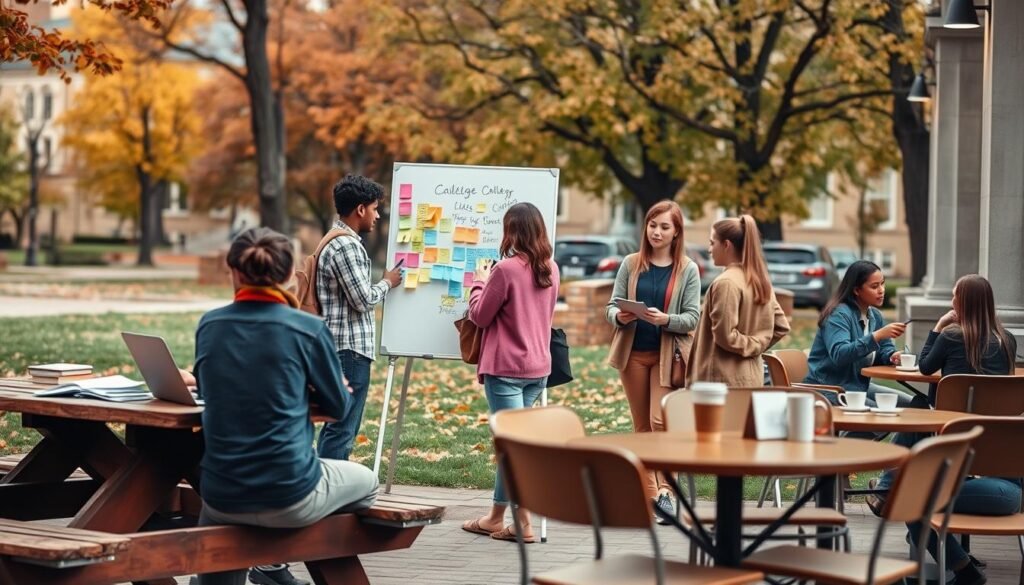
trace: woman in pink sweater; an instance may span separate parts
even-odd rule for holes
[[[483,331],[477,373],[484,386],[491,413],[505,409],[530,407],[542,392],[551,369],[550,343],[552,322],[559,286],[558,270],[552,259],[552,248],[540,211],[531,203],[517,203],[508,209],[503,220],[503,239],[500,246],[501,261],[496,264],[484,263],[477,268],[469,302],[469,319]],[[514,526],[504,526],[504,515],[509,503],[499,470],[495,478],[494,501],[489,515],[466,522],[461,528],[470,532],[488,534],[495,539],[516,541]],[[519,516],[525,542],[535,542],[528,513],[521,510]]]

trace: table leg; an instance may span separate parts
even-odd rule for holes
[[[357,556],[329,559],[318,561],[306,561],[306,566],[315,585],[370,585],[369,579]]]
[[[717,480],[716,525],[716,544],[717,564],[726,567],[739,567],[742,560],[742,515],[743,477],[718,476]]]
[[[128,450],[116,435],[101,422],[71,420],[32,415],[23,415],[23,426],[37,429],[43,435],[43,439],[22,461],[13,471],[3,478],[3,483],[53,481],[65,480],[78,466],[95,479],[105,479],[130,457]]]
[[[833,475],[819,476],[817,481],[821,484],[816,495],[816,503],[819,508],[829,508],[836,509],[836,494],[837,476]],[[817,542],[817,548],[832,549],[836,540],[830,536],[828,537],[818,537]],[[819,534],[824,533],[831,533],[832,529],[828,527],[820,527],[816,530]]]
[[[914,387],[909,383],[902,380],[898,380],[897,382],[907,389],[913,394],[921,397],[927,400],[928,398],[927,394],[923,393]]]

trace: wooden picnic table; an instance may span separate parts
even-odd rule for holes
[[[816,490],[817,506],[835,508],[835,482],[838,474],[881,469],[898,466],[910,451],[900,446],[855,439],[829,437],[809,443],[782,441],[760,441],[744,438],[738,433],[724,433],[720,442],[697,442],[695,433],[653,432],[594,435],[572,440],[571,445],[598,445],[619,447],[634,453],[649,469],[667,472],[712,474],[717,476],[715,550],[716,561],[723,566],[738,567],[745,552],[741,549],[742,534],[743,480],[745,476],[769,476],[790,475],[817,476]],[[819,546],[824,546],[826,541],[819,540]]]

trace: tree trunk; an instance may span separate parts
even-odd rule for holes
[[[764,241],[782,241],[784,236],[781,220],[781,218],[777,218],[770,221],[758,221],[757,223]]]
[[[30,185],[29,190],[29,203],[26,215],[28,238],[25,254],[25,266],[38,266],[39,241],[37,223],[39,208],[39,159],[38,144],[41,133],[41,129],[37,131],[29,131],[27,135],[27,144],[29,159]]]
[[[153,251],[156,234],[158,230],[158,221],[159,207],[156,194],[158,190],[153,186],[152,177],[140,166],[136,166],[136,173],[139,185],[140,199],[140,211],[138,223],[139,229],[139,240],[137,266],[153,266]]]
[[[158,245],[165,246],[170,243],[165,229],[163,209],[168,208],[170,199],[170,182],[165,179],[161,179],[155,187],[155,192],[156,218],[155,233],[153,241]]]
[[[272,79],[267,50],[267,29],[269,20],[266,0],[246,0],[247,15],[243,37],[243,47],[246,63],[246,86],[250,99],[251,124],[256,153],[260,220],[262,225],[287,234],[288,224],[284,186],[286,166],[284,148],[282,140],[283,115],[277,103],[272,85]]]

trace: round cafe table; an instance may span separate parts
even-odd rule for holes
[[[861,375],[871,378],[883,379],[897,381],[906,388],[919,395],[925,395],[910,385],[911,382],[924,383],[938,383],[942,378],[941,372],[937,372],[930,375],[926,375],[922,373],[917,369],[910,371],[899,370],[896,366],[870,366],[861,369]],[[1014,376],[1024,376],[1024,367],[1016,367]]]
[[[921,432],[938,433],[948,422],[971,415],[962,412],[907,408],[895,415],[876,414],[872,412],[860,413],[850,412],[834,406],[832,412],[833,423],[836,431],[903,432]]]
[[[725,566],[737,567],[741,563],[743,488],[744,476],[818,475],[816,498],[818,507],[835,507],[835,481],[838,474],[898,467],[910,451],[899,446],[862,440],[829,437],[810,443],[745,439],[737,433],[723,435],[720,443],[698,442],[694,433],[653,432],[618,434],[593,435],[572,440],[570,445],[589,446],[613,446],[625,449],[636,455],[648,469],[668,472],[709,474],[717,476],[715,550],[717,562]]]

